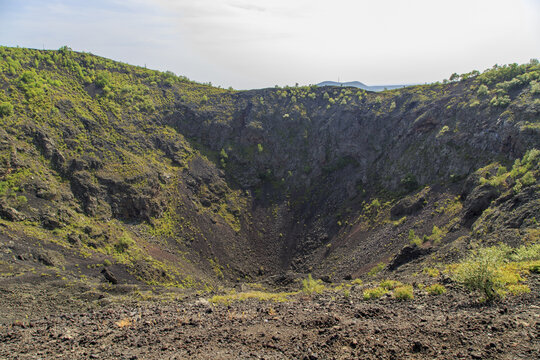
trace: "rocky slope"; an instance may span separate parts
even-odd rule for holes
[[[344,358],[494,359],[537,358],[540,239],[540,67],[537,61],[464,74],[454,81],[374,93],[352,88],[304,87],[233,91],[195,83],[183,77],[136,67],[64,48],[52,51],[0,47],[0,357],[27,359],[36,358],[296,358],[311,359]],[[489,275],[487,282],[472,281],[477,270]]]
[[[361,300],[361,286],[353,286],[347,296],[340,291],[313,296],[298,295],[283,303],[236,302],[229,305],[213,305],[206,300],[192,296],[185,298],[180,302],[156,302],[111,306],[107,308],[83,313],[64,313],[36,320],[15,322],[11,325],[0,327],[0,356],[15,359],[51,358],[64,359],[217,359],[398,359],[403,358],[426,359],[534,359],[540,356],[538,344],[538,278],[532,293],[519,299],[510,299],[507,303],[488,306],[471,303],[468,295],[456,289],[443,296],[421,294],[411,303],[387,297],[371,302]]]
[[[0,48],[1,158],[0,219],[3,275],[9,280],[31,278],[42,273],[76,282],[86,278],[102,281],[104,267],[121,282],[215,289],[224,281],[257,281],[286,272],[311,273],[334,280],[362,275],[381,262],[390,270],[452,261],[473,244],[489,244],[500,239],[514,245],[538,240],[538,154],[530,149],[539,148],[539,63],[496,67],[483,73],[463,74],[460,81],[417,86],[374,94],[353,88],[305,87],[235,92],[198,84],[178,76],[123,64],[64,48],[58,51]],[[411,229],[421,241],[411,245]],[[516,158],[524,162],[512,167]]]

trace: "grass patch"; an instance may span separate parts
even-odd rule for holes
[[[439,270],[435,268],[432,268],[426,267],[423,269],[423,273],[426,274],[431,277],[438,277],[440,274]]]
[[[389,292],[390,291],[382,287],[377,287],[375,288],[367,289],[363,291],[363,299],[366,300],[378,299]]]
[[[512,284],[507,287],[508,293],[510,293],[512,295],[517,296],[523,294],[529,293],[532,291],[531,290],[527,285],[523,284]]]
[[[441,295],[447,292],[446,288],[443,285],[439,284],[434,284],[425,288],[428,294],[433,295]]]
[[[403,285],[405,286],[400,286],[395,288],[393,292],[393,297],[400,300],[410,300],[414,298],[413,291],[413,287],[409,285]]]
[[[288,301],[290,296],[298,294],[294,292],[284,293],[274,293],[259,291],[247,291],[249,292],[233,293],[225,295],[219,295],[213,296],[210,300],[211,303],[218,304],[222,304],[226,305],[236,301],[243,301],[252,300],[263,301],[284,302]]]
[[[380,287],[388,290],[392,290],[402,285],[402,283],[398,281],[385,279],[387,280],[385,280],[381,281],[380,286]]]
[[[302,292],[309,295],[316,293],[320,293],[325,290],[323,289],[325,288],[320,279],[313,279],[311,274],[309,274],[307,279],[302,280],[303,285]]]

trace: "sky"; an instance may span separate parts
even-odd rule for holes
[[[52,49],[66,45],[77,51],[84,51],[127,63],[164,71],[168,70],[196,81],[240,89],[258,88],[299,84],[306,85],[328,80],[357,81],[370,85],[412,84],[441,81],[452,74],[487,69],[495,64],[524,63],[540,56],[540,0],[332,0],[5,0],[0,0],[0,45]]]

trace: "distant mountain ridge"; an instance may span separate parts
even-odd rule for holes
[[[343,82],[328,81],[324,81],[316,85],[320,87],[325,86],[349,87],[355,87],[363,89],[369,91],[380,92],[378,91],[388,90],[406,87],[413,84],[393,85],[381,85],[369,86],[359,81]]]

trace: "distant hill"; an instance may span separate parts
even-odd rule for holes
[[[325,86],[351,87],[355,87],[363,89],[369,91],[373,91],[378,92],[380,91],[406,87],[412,84],[394,85],[381,85],[369,86],[359,81],[343,82],[328,81],[324,81],[316,85],[320,87]]]

